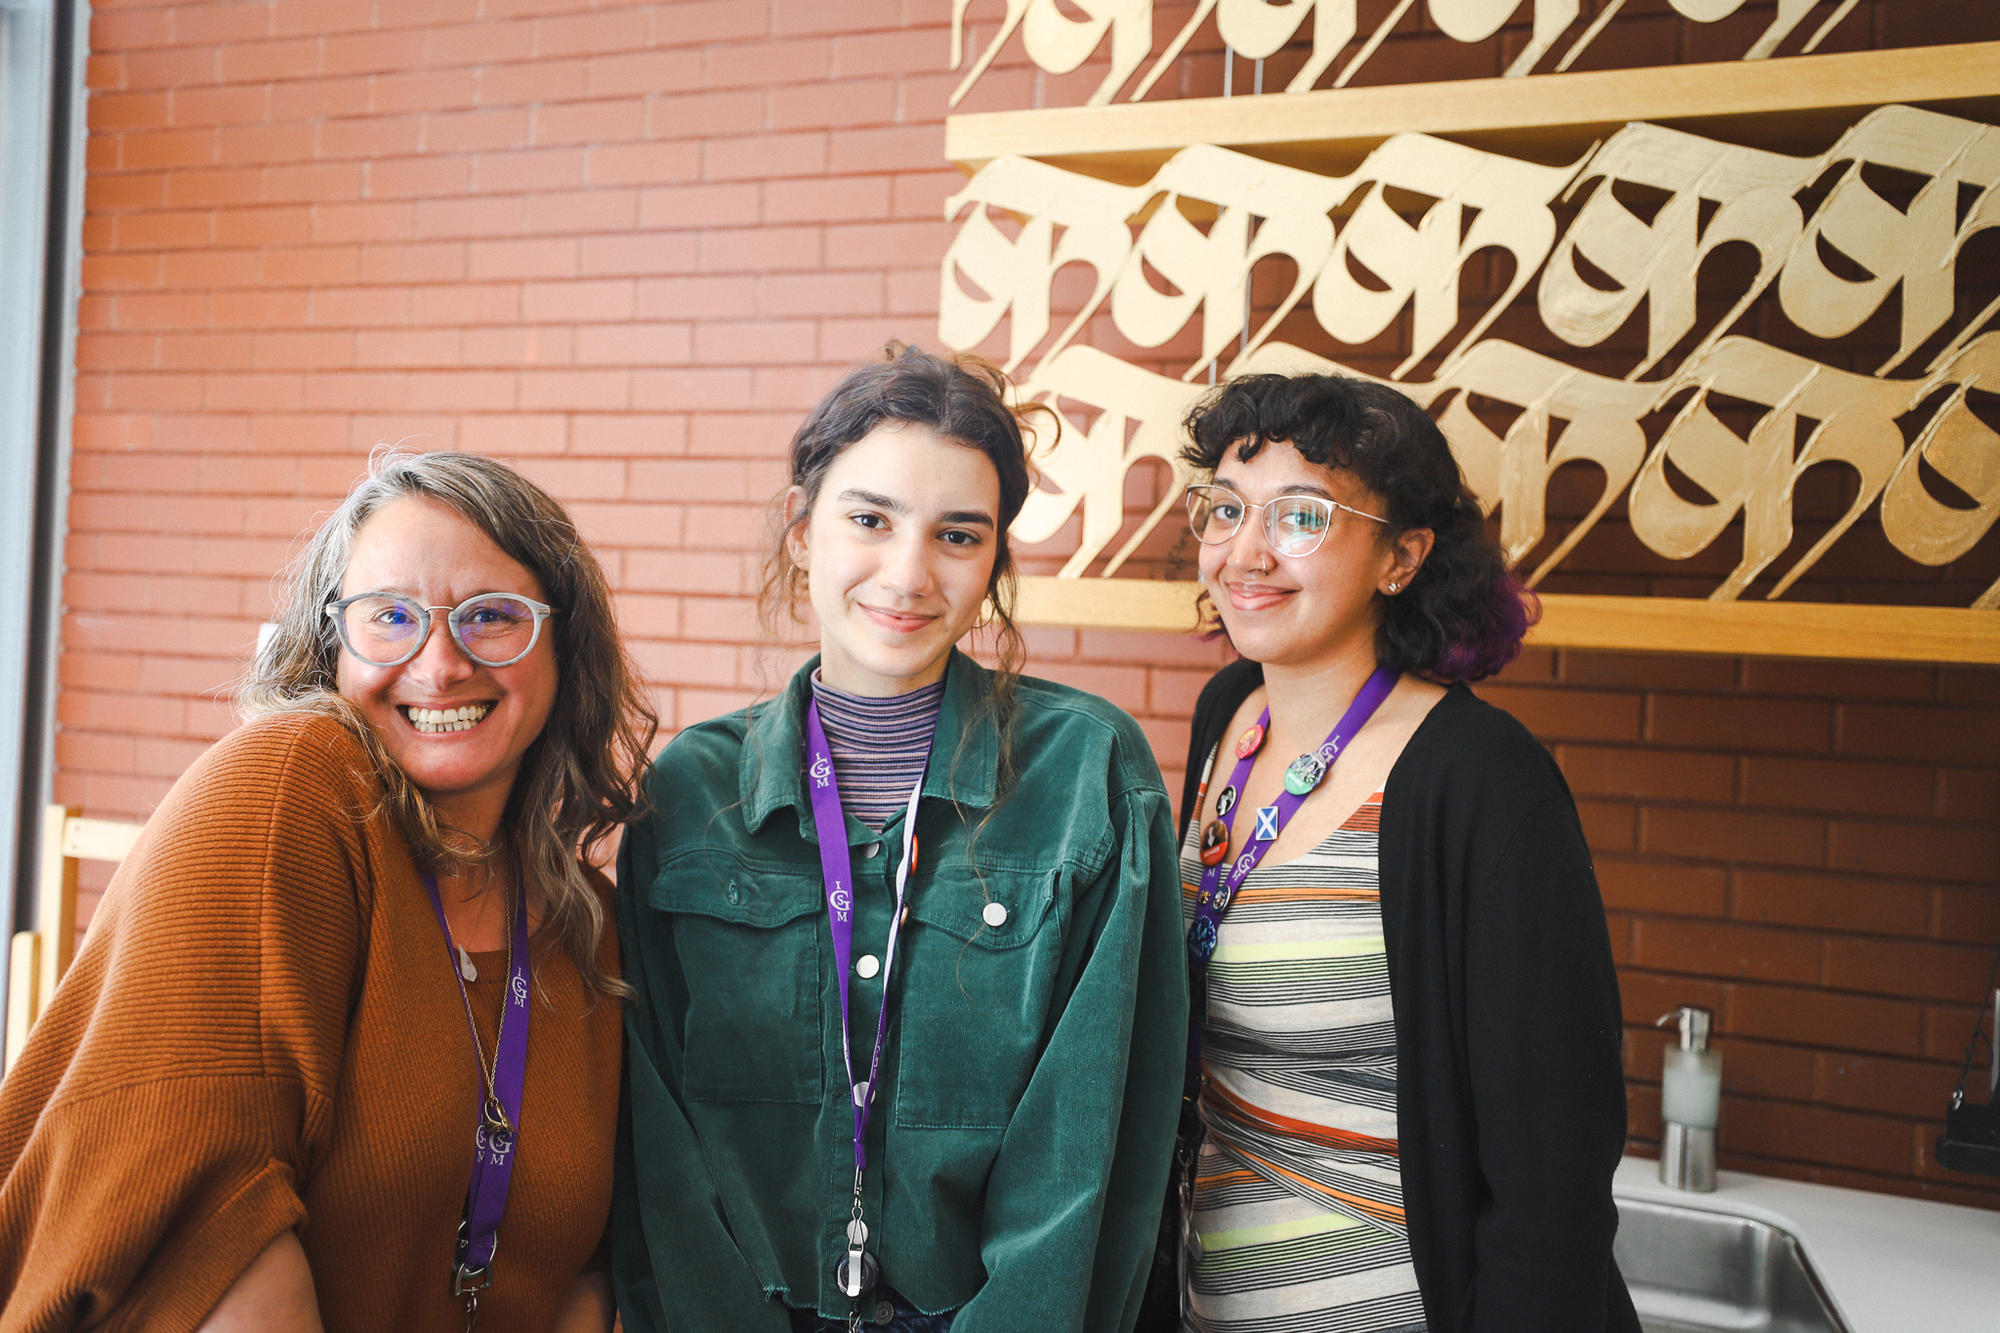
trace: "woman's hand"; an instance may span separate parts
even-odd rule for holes
[[[551,1333],[604,1333],[612,1328],[615,1313],[608,1273],[599,1271],[581,1274],[572,1286]]]
[[[287,1230],[265,1247],[224,1294],[197,1333],[323,1333],[312,1276],[304,1251],[295,1233]]]

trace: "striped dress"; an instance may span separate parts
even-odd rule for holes
[[[1294,860],[1253,869],[1222,920],[1210,968],[1202,1050],[1208,1081],[1201,1108],[1205,1137],[1197,1165],[1188,1295],[1191,1329],[1211,1333],[1419,1333],[1426,1323],[1408,1249],[1396,1138],[1394,1031],[1380,905],[1378,862],[1380,791],[1316,847]],[[1185,915],[1190,922],[1203,870],[1198,857],[1199,829],[1191,823],[1180,851]]]

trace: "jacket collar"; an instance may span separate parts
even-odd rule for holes
[[[990,704],[992,673],[955,648],[948,663],[934,746],[922,785],[923,798],[951,801],[970,808],[987,808],[994,803],[998,779],[999,732]],[[811,695],[810,679],[821,663],[817,654],[799,670],[777,696],[752,710],[745,734],[745,754],[740,769],[739,793],[747,830],[754,835],[775,812],[788,807],[796,810],[802,836],[810,837],[811,809],[804,782],[804,726]]]

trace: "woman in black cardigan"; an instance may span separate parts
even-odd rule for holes
[[[1242,659],[1216,674],[1196,706],[1181,815],[1190,954],[1196,989],[1199,1134],[1183,1214],[1184,1327],[1637,1333],[1634,1309],[1610,1253],[1617,1219],[1609,1187],[1626,1132],[1618,991],[1599,894],[1571,795],[1550,755],[1516,722],[1465,687],[1512,661],[1531,617],[1532,599],[1509,574],[1440,431],[1417,405],[1388,387],[1327,375],[1257,375],[1225,384],[1190,415],[1187,460],[1211,478],[1188,495],[1204,590]]]

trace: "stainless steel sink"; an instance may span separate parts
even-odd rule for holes
[[[1621,1220],[1613,1251],[1647,1333],[1849,1333],[1796,1240],[1789,1232],[1756,1220],[1676,1206],[1620,1198],[1617,1203]]]

